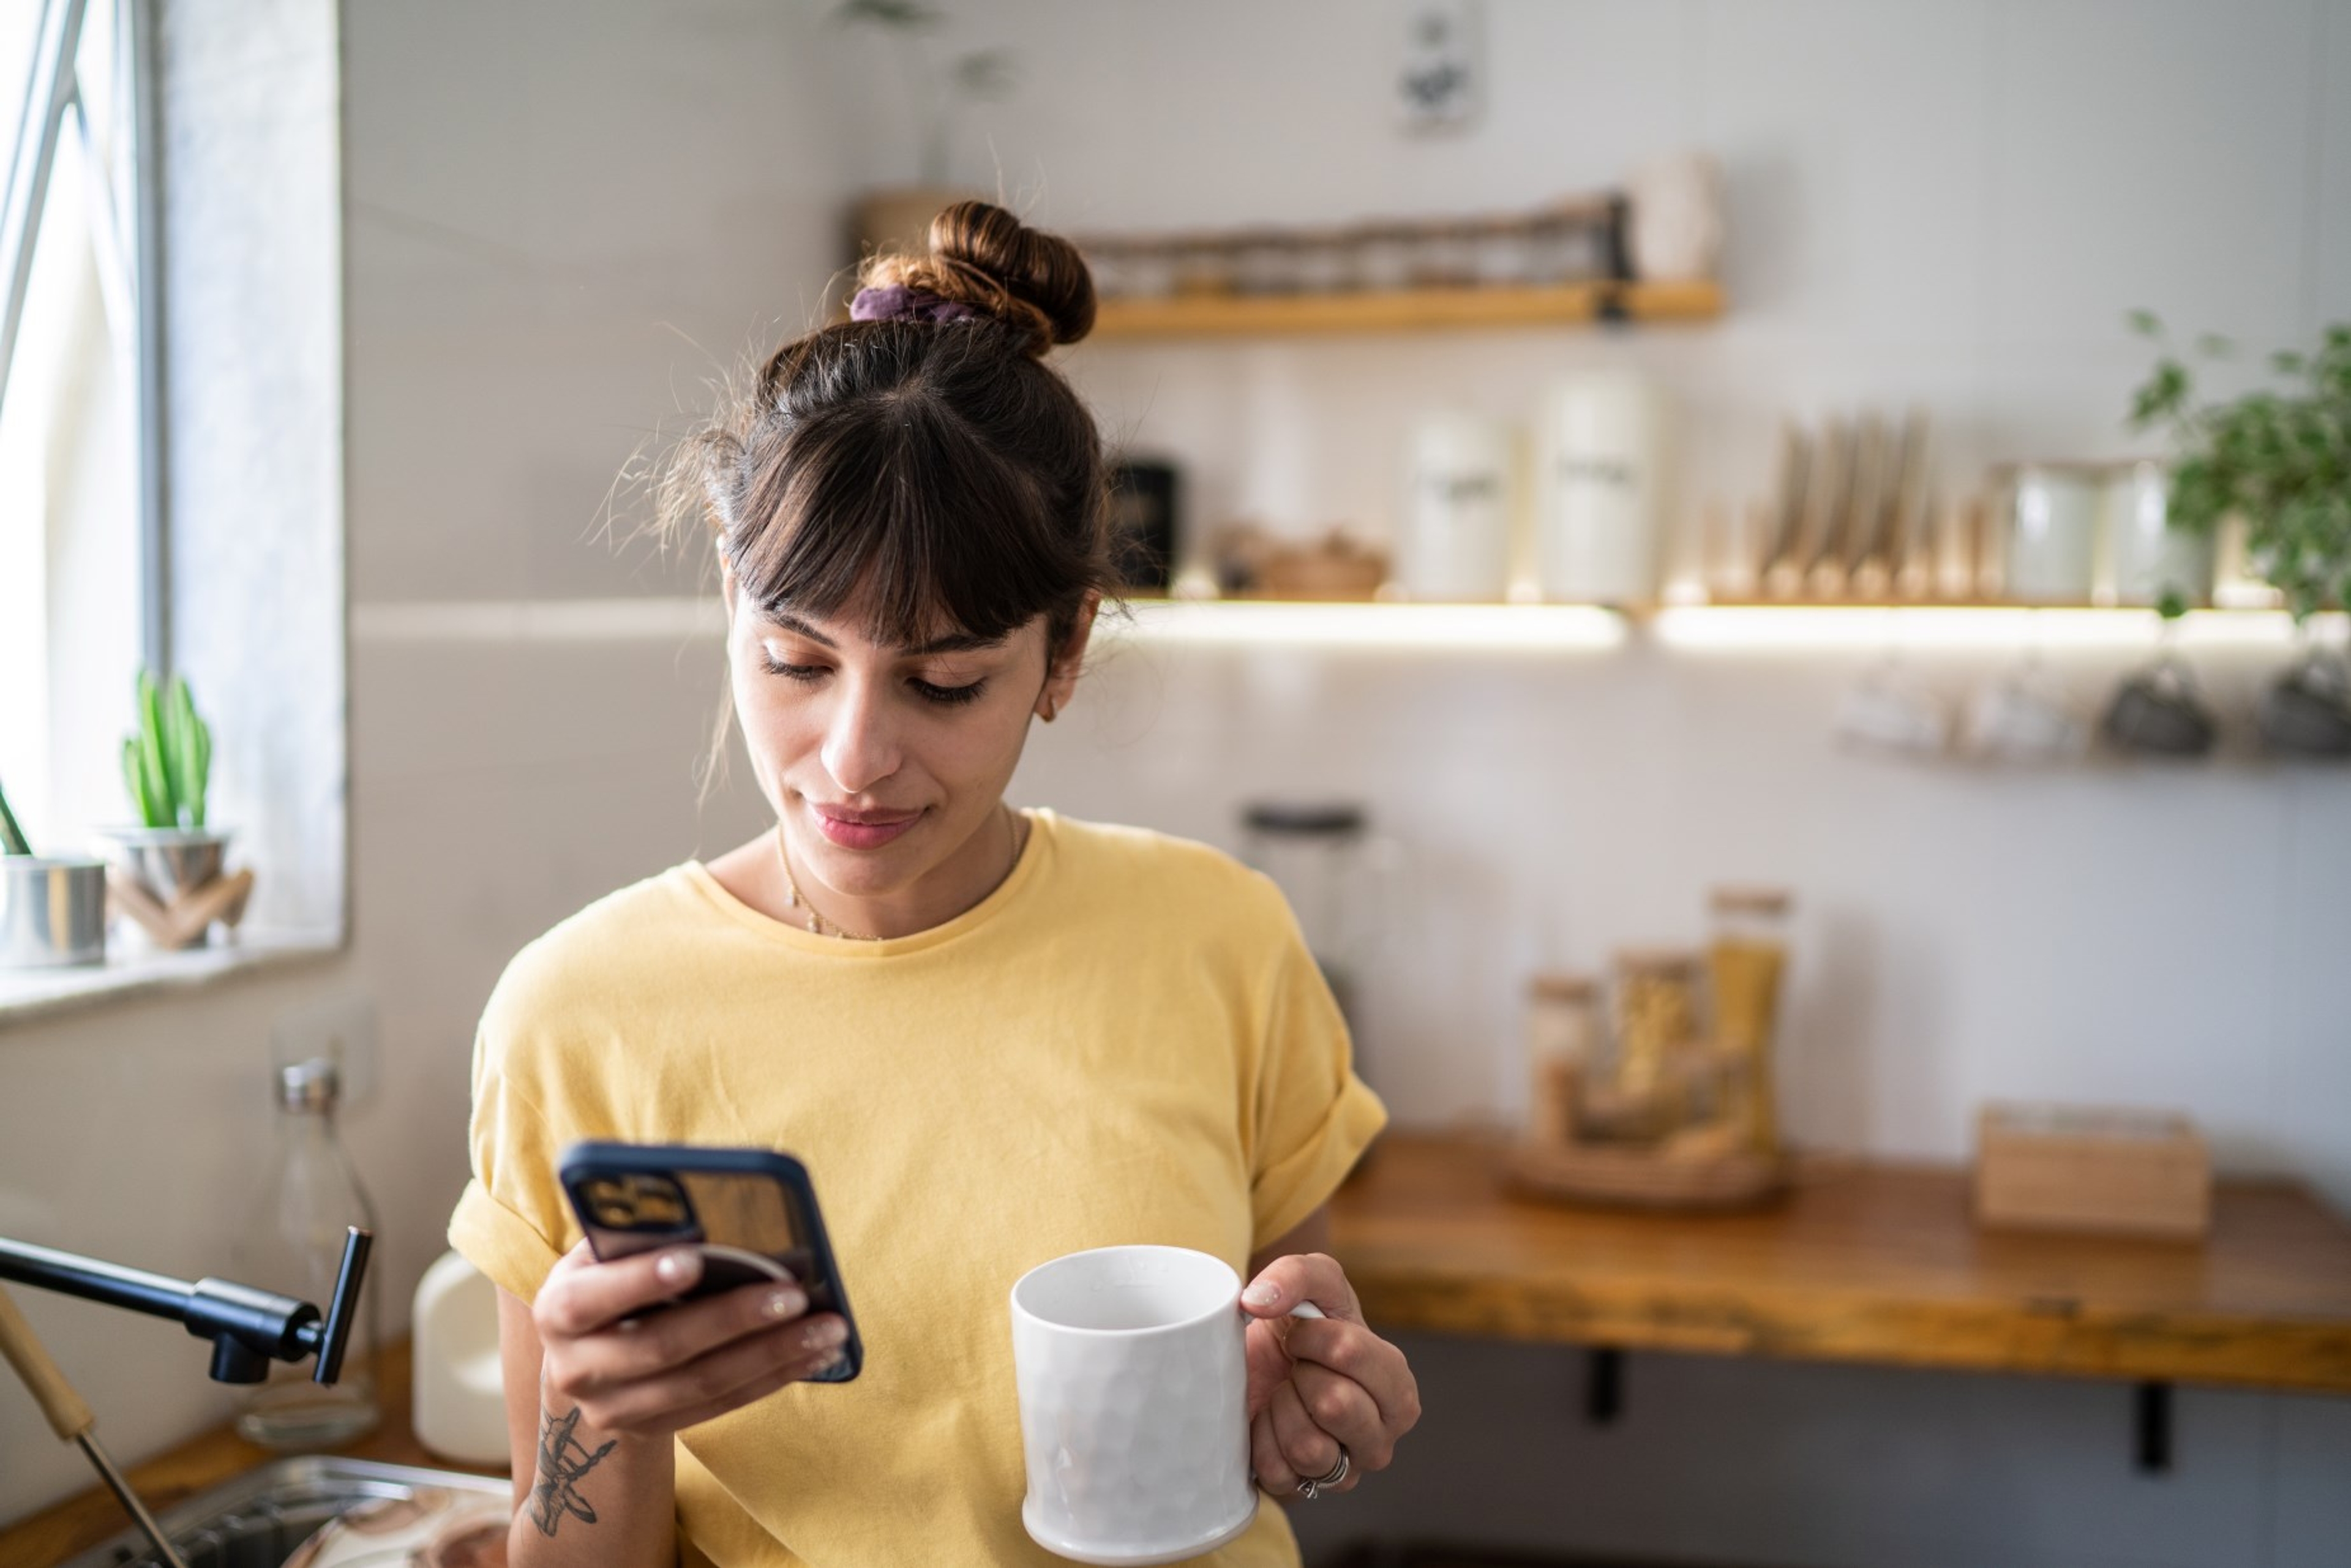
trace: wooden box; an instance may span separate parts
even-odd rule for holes
[[[2211,1184],[2208,1150],[2192,1125],[2182,1117],[2158,1113],[2054,1106],[1990,1105],[1980,1113],[1974,1187],[1977,1219],[1988,1228],[2046,1229],[2190,1239],[2204,1236],[2210,1223]]]

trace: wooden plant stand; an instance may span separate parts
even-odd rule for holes
[[[184,891],[168,902],[161,900],[141,882],[118,867],[110,867],[107,873],[109,913],[126,916],[137,923],[159,949],[180,950],[195,945],[215,921],[234,929],[243,916],[256,877],[249,868],[219,876],[201,886]]]

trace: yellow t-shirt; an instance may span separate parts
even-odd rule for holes
[[[820,938],[751,910],[693,861],[598,901],[528,946],[511,962],[486,1007],[475,1047],[471,1181],[450,1223],[451,1243],[505,1290],[528,1301],[579,1233],[554,1173],[561,1148],[582,1137],[773,1148],[797,1155],[810,1168],[866,1351],[862,1375],[844,1385],[797,1385],[679,1435],[676,1503],[683,1555],[730,1568],[1061,1563],[1029,1541],[1019,1521],[1024,1476],[1008,1310],[1009,1286],[1031,1266],[1080,1249],[1143,1242],[1195,1247],[1236,1267],[1319,1207],[1385,1121],[1384,1108],[1352,1071],[1344,1025],[1286,905],[1272,883],[1209,848],[1149,832],[1033,813],[1026,849],[1008,878],[974,909],[925,933],[872,943]],[[1206,1562],[1258,1568],[1300,1562],[1282,1509],[1268,1501],[1249,1531]]]

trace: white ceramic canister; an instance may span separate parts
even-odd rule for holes
[[[1543,597],[1555,601],[1642,603],[1656,597],[1671,412],[1661,387],[1626,371],[1580,374],[1557,383],[1545,399],[1538,432],[1536,534],[1539,579]]]
[[[2210,534],[2199,535],[2168,527],[2168,476],[2162,465],[2152,460],[2116,465],[2105,475],[2101,507],[2102,545],[2094,597],[2098,603],[2139,606],[2156,605],[2171,592],[2191,606],[2210,604],[2213,593],[2214,541]]]
[[[412,1315],[413,1354],[413,1426],[420,1443],[433,1453],[466,1465],[504,1465],[510,1458],[502,1384],[496,1287],[460,1254],[446,1252],[426,1270],[414,1296]]]
[[[2091,596],[2102,476],[2097,468],[2086,465],[2027,464],[2000,470],[2005,598],[2027,603],[2084,604]]]
[[[1467,413],[1448,412],[1427,414],[1415,423],[1408,446],[1407,491],[1399,548],[1401,586],[1412,599],[1442,601],[1498,601],[1506,595],[1510,566],[1516,439],[1508,424]]]

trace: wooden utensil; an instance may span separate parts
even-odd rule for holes
[[[170,1568],[188,1567],[95,1436],[93,1412],[51,1358],[7,1291],[0,1286],[0,1355],[6,1358],[59,1438],[78,1446]]]
[[[1792,598],[1801,588],[1802,566],[1798,553],[1802,545],[1814,444],[1792,419],[1782,425],[1779,476],[1770,528],[1761,557],[1761,577],[1765,591],[1773,598]]]
[[[1884,598],[1891,575],[1886,565],[1885,523],[1891,486],[1890,468],[1894,456],[1882,419],[1871,413],[1859,421],[1855,443],[1855,456],[1842,547],[1843,586],[1857,598],[1870,600]]]
[[[1802,538],[1796,554],[1805,588],[1823,598],[1835,595],[1822,592],[1826,580],[1834,579],[1834,590],[1842,591],[1841,533],[1845,513],[1854,454],[1852,427],[1839,416],[1827,419],[1816,442],[1807,484]]]
[[[1935,542],[1927,510],[1927,467],[1928,416],[1924,408],[1913,405],[1905,417],[1896,465],[1887,544],[1887,563],[1892,575],[1894,597],[1908,601],[1929,598],[1934,588]]]

